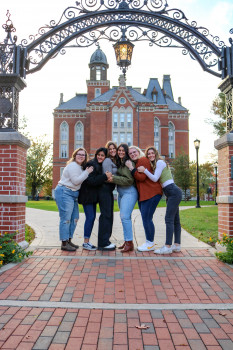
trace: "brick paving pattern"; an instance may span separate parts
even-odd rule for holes
[[[167,257],[156,256],[153,252],[145,253],[133,252],[123,256],[118,252],[87,252],[80,249],[73,253],[62,252],[58,249],[37,249],[33,256],[0,275],[0,349],[34,350],[46,349],[55,350],[66,349],[97,350],[156,350],[171,349],[184,350],[188,349],[197,350],[207,349],[212,350],[224,349],[233,350],[233,272],[231,267],[216,260],[208,249],[195,249],[185,250]],[[200,304],[210,304],[210,309],[178,309],[183,304],[187,305]],[[94,309],[98,303],[115,305],[113,309],[100,308]],[[172,310],[159,309],[159,304],[176,305]],[[213,309],[212,304],[222,307],[227,304],[232,306],[230,310]],[[140,309],[140,305],[154,304],[155,309]],[[129,309],[129,304],[138,304],[138,309]],[[37,302],[36,307],[26,306],[30,302]],[[73,308],[61,307],[65,305],[72,302]],[[75,303],[83,303],[81,309],[76,307]],[[117,308],[125,304],[127,310]],[[50,307],[53,302],[57,303],[57,307]],[[39,305],[46,301],[46,307]],[[6,304],[14,303],[15,307]],[[25,306],[20,306],[23,301]]]

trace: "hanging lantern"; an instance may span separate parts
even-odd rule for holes
[[[117,43],[113,45],[115,52],[117,63],[118,67],[119,65],[122,70],[124,75],[125,76],[127,68],[131,65],[131,62],[134,45],[125,37],[125,32],[123,32],[122,37]]]

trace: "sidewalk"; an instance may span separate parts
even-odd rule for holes
[[[58,239],[58,213],[27,209],[27,223],[35,229],[37,237],[31,246],[34,251],[33,256],[0,275],[0,348],[24,350],[32,349],[69,350],[106,350],[160,350],[174,349],[183,350],[190,349],[233,350],[233,271],[231,267],[222,263],[215,259],[212,248],[182,231],[182,253],[174,253],[169,256],[157,256],[152,252],[141,253],[136,251],[123,255],[119,252],[84,251],[80,249],[73,253],[68,253],[60,250],[60,243]],[[164,244],[165,233],[164,216],[164,208],[158,208],[154,219],[156,224],[156,243],[160,246]],[[144,233],[139,212],[135,210],[133,214],[135,246],[144,242]],[[112,242],[121,243],[123,239],[119,213],[115,213]],[[82,244],[84,215],[80,215],[80,219],[75,235],[74,242]],[[96,243],[97,223],[96,221],[92,242]]]

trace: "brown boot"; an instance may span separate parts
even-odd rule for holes
[[[71,241],[71,238],[69,238],[69,242],[68,240],[69,245],[77,249],[79,248],[79,246],[75,244]]]
[[[119,247],[117,248],[119,249],[123,249],[125,246],[126,242],[125,242]]]
[[[121,250],[122,253],[127,252],[133,251],[134,250],[134,246],[133,241],[126,241],[125,244],[124,249]]]

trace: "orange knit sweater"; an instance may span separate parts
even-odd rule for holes
[[[143,201],[151,198],[158,194],[161,195],[163,194],[162,188],[159,182],[154,182],[149,179],[144,173],[140,173],[136,171],[132,173],[136,181],[136,185],[139,193],[139,201]],[[153,170],[148,159],[149,158],[143,157],[139,159],[138,159],[136,163],[136,168],[140,166],[143,166],[151,172],[153,173]]]

